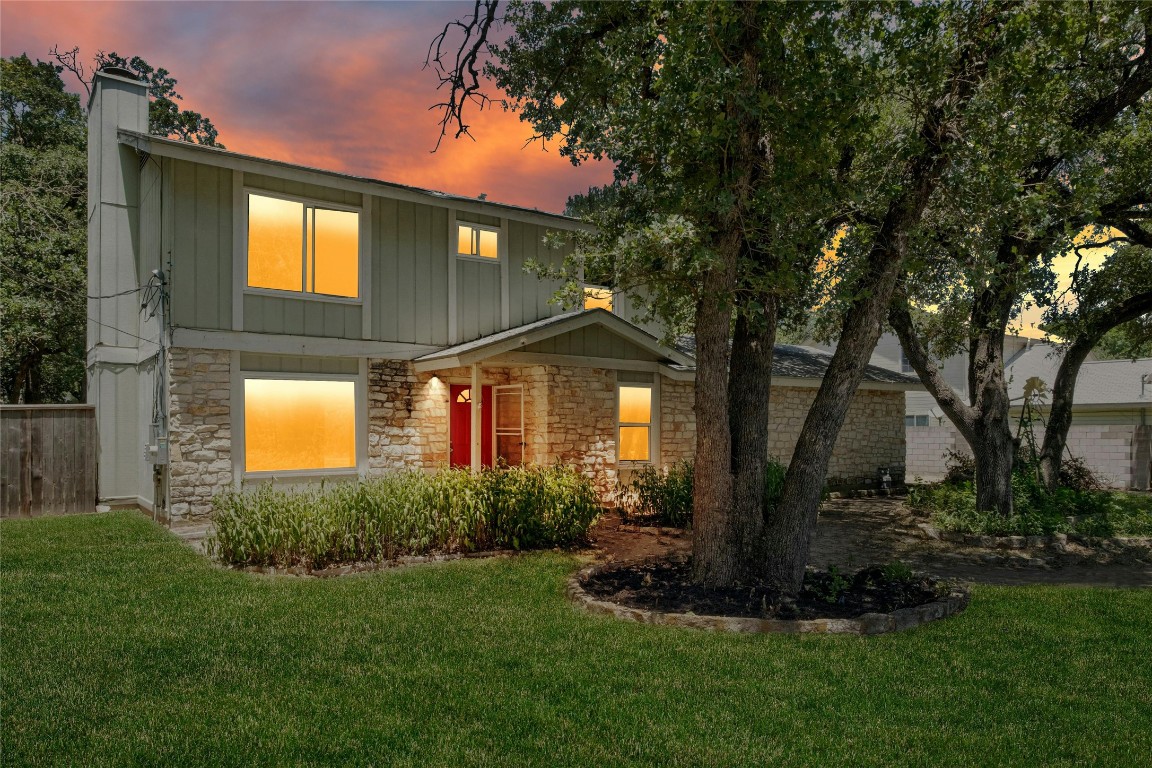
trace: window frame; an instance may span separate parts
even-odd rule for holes
[[[521,462],[518,466],[526,466],[527,443],[525,436],[524,385],[520,383],[503,385],[492,385],[492,441],[493,465],[497,465],[500,458],[498,438],[502,435],[507,436],[520,434]],[[508,392],[515,391],[519,400],[519,427],[518,431],[500,428],[498,422],[498,398],[501,391]]]
[[[615,391],[615,450],[617,464],[633,467],[638,466],[654,466],[659,464],[659,425],[660,417],[659,388],[656,381],[648,382],[617,381]],[[620,408],[621,400],[620,391],[622,387],[637,388],[647,388],[650,393],[650,421],[646,423],[636,422],[622,422],[620,416]],[[621,427],[647,427],[649,440],[648,460],[624,459],[620,457],[621,433]]]
[[[363,475],[367,462],[367,433],[368,427],[366,367],[362,359],[359,372],[333,374],[313,373],[275,372],[252,370],[236,370],[233,379],[232,418],[232,449],[234,472],[237,487],[246,482],[319,479],[328,478],[351,478]],[[247,471],[246,416],[246,391],[245,384],[249,379],[299,381],[337,381],[354,383],[354,406],[355,466],[348,468],[322,468],[310,469]]]
[[[488,225],[456,218],[452,231],[452,241],[450,247],[456,259],[478,262],[486,264],[499,264],[503,262],[505,249],[502,243],[504,236],[504,227],[495,225]],[[485,257],[478,254],[463,254],[458,251],[459,243],[459,229],[463,225],[479,231],[487,231],[494,232],[497,237],[497,257]]]
[[[597,291],[602,291],[607,293],[610,306],[606,311],[616,315],[616,294],[614,290],[608,286],[587,283],[583,283],[581,292],[582,298],[582,311],[590,311],[587,306],[588,296],[588,291],[592,290]]]
[[[336,203],[306,196],[276,192],[243,185],[241,192],[241,219],[242,245],[239,257],[241,264],[239,275],[241,283],[240,288],[243,294],[361,306],[365,303],[365,263],[367,256],[365,232],[365,219],[369,213],[364,205],[358,206]],[[249,220],[249,198],[251,194],[302,204],[305,209],[316,208],[354,213],[358,215],[357,281],[358,297],[347,297],[301,290],[297,291],[248,286]],[[302,252],[302,277],[306,260]],[[307,281],[302,280],[302,289]]]

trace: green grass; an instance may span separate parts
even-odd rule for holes
[[[579,565],[574,557],[549,553],[494,560],[463,561],[339,579],[311,580],[232,572],[213,566],[138,514],[124,514],[0,523],[2,758],[3,765],[766,765],[1138,765],[1152,752],[1152,590],[979,587],[967,613],[905,633],[870,638],[719,635],[626,623],[584,614],[563,599],[564,580]]]

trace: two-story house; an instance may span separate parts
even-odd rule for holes
[[[121,69],[96,74],[89,116],[89,392],[98,412],[100,496],[110,504],[135,504],[169,518],[204,514],[220,490],[269,481],[293,483],[370,475],[395,469],[565,463],[590,475],[605,494],[623,468],[691,459],[694,451],[693,360],[626,320],[610,291],[590,289],[587,308],[569,312],[551,301],[561,285],[526,270],[527,261],[559,265],[569,250],[545,245],[546,232],[575,232],[585,225],[567,217],[148,136],[146,87]],[[845,481],[875,479],[879,465],[899,471],[904,457],[903,392],[918,386],[912,378],[873,368],[857,396],[830,474]],[[783,349],[772,397],[775,455],[787,460],[827,359],[806,349]]]

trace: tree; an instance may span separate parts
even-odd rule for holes
[[[98,51],[90,68],[86,68],[79,56],[79,48],[63,51],[54,46],[50,53],[60,66],[74,74],[90,96],[95,72],[106,67],[116,67],[132,71],[137,78],[148,85],[149,100],[149,134],[224,149],[224,145],[217,142],[218,132],[210,120],[199,113],[191,110],[182,110],[177,102],[184,99],[176,90],[176,80],[165,68],[154,68],[139,56],[125,57],[113,52]]]
[[[1152,85],[1152,54],[1149,49],[1152,12],[1148,5],[1097,3],[1034,18],[1034,39],[1017,53],[1018,75],[989,93],[985,110],[1010,119],[986,121],[982,131],[971,136],[930,216],[936,227],[901,286],[888,316],[908,358],[925,385],[971,447],[976,460],[977,509],[1013,513],[1011,477],[1015,451],[1004,370],[1003,340],[1008,326],[1029,293],[1043,303],[1052,301],[1056,284],[1051,267],[1053,256],[1072,247],[1075,236],[1088,225],[1116,221],[1131,230],[1135,208],[1147,201],[1152,171],[1148,114],[1142,106]],[[969,358],[969,403],[948,385],[933,361],[967,347]],[[928,323],[916,323],[910,310],[915,304],[934,305],[939,309]]]
[[[87,122],[78,96],[67,92],[61,77],[66,65],[32,61],[25,54],[0,61],[0,293],[3,326],[0,332],[0,395],[6,402],[55,402],[84,399],[87,273],[86,160]],[[110,53],[97,61],[128,67],[142,76],[160,100],[150,103],[150,125],[155,133],[216,146],[216,131],[211,122],[197,113],[176,109],[175,81],[164,69],[154,70],[138,56],[128,60]],[[76,67],[76,49],[62,57]],[[90,87],[80,66],[81,82]]]
[[[39,402],[83,399],[86,290],[86,122],[77,96],[67,93],[55,67],[43,62],[32,63],[26,55],[0,61],[0,237],[0,306],[3,316],[3,330],[0,336],[0,389],[6,402]]]
[[[1071,421],[1076,379],[1081,365],[1106,334],[1127,324],[1152,324],[1152,251],[1140,245],[1125,243],[1119,247],[1100,269],[1077,272],[1074,282],[1075,302],[1069,309],[1056,304],[1046,319],[1051,327],[1067,340],[1052,389],[1052,399],[1039,459],[1041,480],[1049,490],[1056,488]]]
[[[610,272],[627,285],[645,285],[657,309],[676,318],[677,297],[689,297],[696,341],[697,457],[694,508],[694,577],[707,584],[729,584],[751,576],[772,578],[788,592],[799,589],[829,457],[852,396],[878,337],[883,315],[912,236],[941,175],[969,104],[1001,43],[1009,8],[996,4],[946,5],[690,3],[510,3],[504,20],[513,31],[485,69],[542,137],[560,137],[561,151],[573,159],[608,158],[617,165],[611,208],[596,217],[602,239],[584,255],[593,265],[601,255],[615,260]],[[829,237],[850,220],[855,246],[840,251],[844,278],[838,284],[846,307],[843,338],[800,440],[777,512],[767,519],[757,491],[765,458],[772,341],[780,311],[803,306],[807,277]],[[462,111],[480,90],[478,63],[495,16],[491,2],[478,2],[452,66],[442,68],[442,83],[451,89],[445,119],[467,131]],[[449,25],[434,42],[429,61],[440,64]]]

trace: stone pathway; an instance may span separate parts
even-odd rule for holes
[[[941,577],[969,582],[1005,585],[1045,584],[1152,587],[1152,550],[1135,548],[1119,551],[1089,549],[1070,543],[1066,552],[988,549],[929,539],[916,525],[924,520],[913,516],[903,500],[887,498],[829,500],[823,505],[810,559],[812,565],[823,568],[833,565],[845,571],[899,559],[917,570]],[[610,517],[598,524],[592,535],[601,558],[625,561],[690,552],[690,537],[671,530],[660,534],[620,531],[618,518]]]

